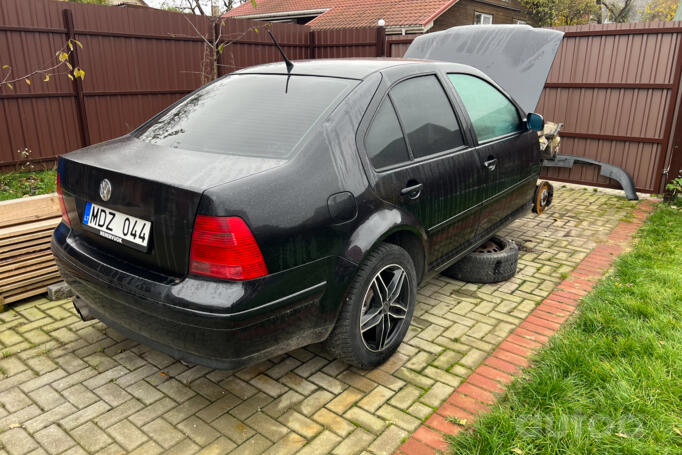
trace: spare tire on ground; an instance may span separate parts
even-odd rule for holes
[[[518,259],[518,248],[514,241],[495,236],[487,241],[467,256],[442,272],[445,276],[465,282],[480,283],[494,283],[508,280],[516,274]]]

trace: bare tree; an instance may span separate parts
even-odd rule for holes
[[[621,23],[627,22],[630,17],[634,7],[634,0],[601,0],[601,4],[605,7],[608,12],[610,20],[614,22]]]

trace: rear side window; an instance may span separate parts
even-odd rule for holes
[[[177,105],[157,117],[133,133],[138,139],[167,147],[225,154],[282,158],[290,154],[298,143],[318,120],[332,109],[358,82],[353,80],[304,76],[291,76],[288,81],[285,75],[249,75],[227,76],[189,96]]]
[[[376,168],[382,168],[409,161],[409,155],[402,131],[392,104],[389,98],[385,98],[373,119],[365,138],[365,147],[369,158],[372,164]]]
[[[470,117],[479,142],[482,142],[522,130],[522,123],[517,109],[507,97],[494,87],[482,79],[473,76],[462,74],[450,74],[449,77],[460,97]]]
[[[456,117],[444,90],[436,76],[421,76],[404,81],[395,86],[390,93],[401,121],[414,158],[419,158],[457,148],[464,145],[463,137]]]

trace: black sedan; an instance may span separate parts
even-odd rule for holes
[[[213,367],[233,369],[309,344],[323,341],[338,358],[364,369],[383,363],[402,342],[414,312],[418,283],[456,262],[529,208],[539,174],[541,158],[534,114],[527,117],[522,108],[486,75],[472,67],[450,63],[409,60],[368,59],[297,62],[290,73],[283,63],[258,66],[228,75],[187,96],[127,136],[65,155],[60,159],[58,184],[64,219],[53,235],[52,247],[64,279],[77,293],[76,305],[84,317],[95,317],[132,338],[181,359]]]

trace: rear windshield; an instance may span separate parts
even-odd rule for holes
[[[290,154],[297,144],[318,119],[332,110],[340,100],[359,81],[324,77],[276,75],[233,75],[221,79],[189,96],[135,131],[133,135],[141,140],[168,147],[225,154],[282,158]]]

